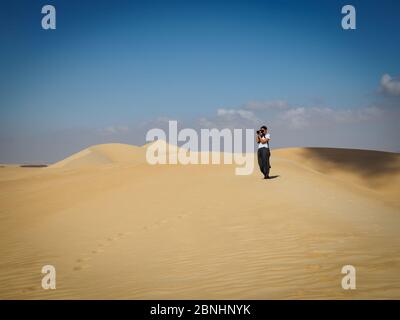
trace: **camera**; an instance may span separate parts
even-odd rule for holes
[[[258,130],[256,131],[257,135],[261,136],[265,135],[265,131],[263,130]]]

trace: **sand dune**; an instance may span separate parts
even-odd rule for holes
[[[148,165],[145,160],[146,148],[117,144],[92,146],[47,168],[0,167],[0,299],[120,298],[179,299],[183,298],[288,299],[336,298],[341,299],[400,298],[400,202],[400,155],[373,151],[312,148],[300,148],[272,150],[272,174],[280,177],[268,181],[262,180],[257,170],[251,176],[235,176],[233,165]],[[341,267],[348,263],[357,267],[357,290],[347,292],[341,288]],[[47,264],[55,265],[57,272],[57,290],[41,290],[41,267]]]
[[[399,189],[400,183],[400,155],[395,153],[365,150],[328,148],[291,148],[287,149],[277,150],[275,155],[291,161],[307,168],[340,180],[347,184],[358,185],[356,186],[367,188],[375,193],[379,193],[379,198],[387,201],[394,202],[400,205]]]
[[[143,163],[145,160],[145,149],[135,146],[123,144],[111,143],[113,144],[106,144],[96,145],[83,150],[69,157],[50,166],[52,168],[78,168],[109,164],[134,163]]]

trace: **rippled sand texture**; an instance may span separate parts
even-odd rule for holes
[[[48,168],[23,168],[8,166],[0,167],[0,298],[5,299],[107,299],[315,299],[326,298],[343,299],[400,298],[400,155],[380,152],[333,149],[292,149],[272,150],[272,175],[280,175],[273,180],[262,180],[257,168],[251,176],[236,176],[232,165],[176,165],[150,166],[144,162],[145,148],[122,145],[103,145],[93,147]],[[346,291],[341,288],[341,267],[348,264],[355,266],[357,271],[357,290]],[[57,290],[41,289],[41,267],[47,264],[55,265],[57,272]]]

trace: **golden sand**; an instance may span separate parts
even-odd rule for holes
[[[91,147],[47,168],[25,168],[6,166],[0,168],[0,299],[294,299],[336,298],[343,299],[400,298],[400,154],[358,150],[303,148],[272,150],[272,174],[280,177],[263,181],[257,167],[251,176],[235,176],[233,165],[148,165],[145,160],[145,147],[112,144]],[[57,290],[41,289],[41,267],[48,264],[54,265],[57,272]],[[343,290],[341,286],[341,267],[350,264],[357,269],[357,290]]]

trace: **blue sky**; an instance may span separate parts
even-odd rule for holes
[[[396,1],[131,1],[26,1],[6,1],[1,5],[0,98],[0,162],[55,161],[92,143],[111,142],[141,143],[144,138],[143,124],[154,124],[159,119],[177,119],[189,125],[205,118],[218,126],[217,110],[249,110],[248,103],[252,101],[269,102],[284,101],[287,109],[278,114],[274,111],[254,112],[257,120],[277,123],[301,110],[308,119],[294,136],[303,134],[301,130],[314,129],[312,108],[329,109],[336,115],[355,114],[362,108],[377,108],[386,112],[385,117],[397,116],[399,101],[395,91],[382,91],[380,82],[384,74],[391,75],[396,87],[400,68],[400,43],[398,36],[400,29],[400,2]],[[350,144],[344,147],[358,147],[399,151],[400,147],[395,135],[398,125],[388,129],[383,122],[376,134],[390,142],[383,149],[381,144],[359,144],[363,131],[349,137]],[[355,5],[357,15],[357,29],[344,31],[341,27],[341,7],[346,4]],[[41,7],[46,4],[53,4],[57,11],[57,30],[41,29]],[[304,139],[292,141],[289,134],[278,146],[306,145],[332,145],[331,141],[309,141],[305,132]],[[277,132],[288,132],[283,125]],[[233,120],[236,125],[240,117]],[[342,123],[335,128],[347,125]]]

